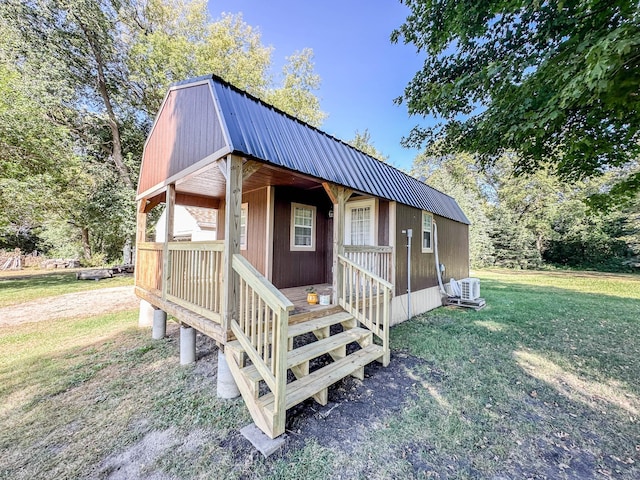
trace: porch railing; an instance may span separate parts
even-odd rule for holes
[[[287,346],[289,313],[295,306],[241,255],[235,254],[232,260],[232,267],[239,277],[239,301],[237,319],[231,319],[231,329],[247,355],[274,396],[274,413],[272,430],[275,436],[284,433],[286,414]]]
[[[169,262],[169,271],[167,276],[166,299],[218,323],[221,323],[223,272],[223,261],[224,241],[211,241],[209,242],[170,242],[168,246]]]
[[[366,270],[372,273],[388,282],[393,282],[392,258],[393,252],[393,247],[389,246],[364,246],[344,245],[344,256],[352,262]]]
[[[163,254],[163,243],[144,242],[138,244],[136,253],[135,282],[136,286],[158,296],[162,296],[162,276]]]
[[[389,362],[390,353],[389,340],[390,305],[393,287],[391,283],[362,267],[344,256],[339,255],[338,259],[341,270],[342,285],[338,285],[339,305],[370,330],[381,340],[384,352],[382,363],[386,366]]]

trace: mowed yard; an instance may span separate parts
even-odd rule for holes
[[[328,406],[322,407],[309,401],[289,413],[287,440],[282,450],[265,460],[237,431],[252,420],[241,400],[224,401],[216,398],[216,347],[209,339],[198,336],[198,363],[185,367],[179,366],[177,325],[171,323],[166,340],[153,341],[149,331],[137,329],[137,310],[0,327],[0,478],[22,479],[51,478],[216,478],[332,479],[413,478],[562,479],[640,478],[640,276],[591,273],[480,271],[481,293],[489,305],[481,312],[440,308],[391,329],[392,359],[390,367],[368,366],[364,382],[350,378],[330,389]],[[119,286],[127,283],[57,281],[35,277],[22,280],[0,280],[0,306],[5,308],[18,302],[92,288]]]

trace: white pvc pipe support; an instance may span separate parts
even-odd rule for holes
[[[142,299],[140,302],[138,327],[141,328],[151,327],[153,325],[154,309],[153,305],[148,302]]]
[[[195,363],[196,359],[196,330],[188,326],[180,326],[180,365],[186,365]]]
[[[217,390],[217,398],[230,399],[236,398],[241,394],[237,386],[230,370],[224,353],[219,349],[218,354]]]
[[[166,330],[167,314],[163,310],[157,309],[154,312],[153,317],[152,338],[156,340],[163,339],[166,335]]]

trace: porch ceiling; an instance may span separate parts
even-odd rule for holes
[[[267,186],[295,186],[302,189],[317,188],[321,186],[321,182],[291,172],[286,170],[265,164],[262,164],[259,169],[243,181],[243,191],[252,191]],[[217,163],[209,166],[183,179],[176,182],[176,192],[218,198],[225,198],[225,178]]]

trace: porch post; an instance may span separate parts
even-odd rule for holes
[[[242,196],[242,159],[232,155],[228,155],[225,161],[221,161],[220,167],[226,177],[225,210],[224,220],[225,226],[223,269],[222,316],[223,335],[226,343],[227,333],[230,329],[231,320],[235,318],[238,303],[237,298],[239,286],[238,278],[233,269],[232,264],[233,254],[240,254],[240,231]],[[227,363],[226,355],[222,349],[225,345],[222,345],[218,355],[217,392],[218,398],[235,398],[240,394]]]
[[[146,228],[147,224],[146,201],[147,200],[143,199],[137,202],[137,223],[135,251],[138,252],[138,246],[146,241]],[[154,308],[150,303],[144,300],[140,300],[138,327],[148,327],[153,325],[153,314]],[[139,275],[142,275],[142,269],[147,267],[141,265],[139,262],[139,255],[135,255],[135,266],[134,270],[135,274],[135,283],[137,287]]]
[[[242,196],[242,159],[232,155],[228,155],[226,161],[225,169],[226,176],[225,227],[223,273],[223,326],[225,333],[230,330],[231,319],[235,317],[237,304],[238,281],[232,266],[233,254],[240,254],[240,231]]]
[[[163,247],[162,283],[162,299],[166,300],[168,288],[170,263],[169,258],[169,242],[173,241],[174,236],[173,234],[174,220],[175,200],[176,196],[175,191],[175,184],[169,184],[167,188],[165,196],[166,221],[165,226],[165,235]]]
[[[338,305],[339,299],[340,288],[342,284],[342,272],[338,260],[338,255],[342,255],[344,251],[345,211],[346,213],[345,205],[347,201],[353,193],[353,191],[340,186],[334,185],[327,182],[322,184],[333,204],[333,257],[332,268],[333,272],[332,279],[332,285],[333,301]]]
[[[136,242],[136,250],[139,243],[142,243],[146,241],[147,216],[146,209],[146,200],[142,200],[138,201],[137,210],[137,219]]]

